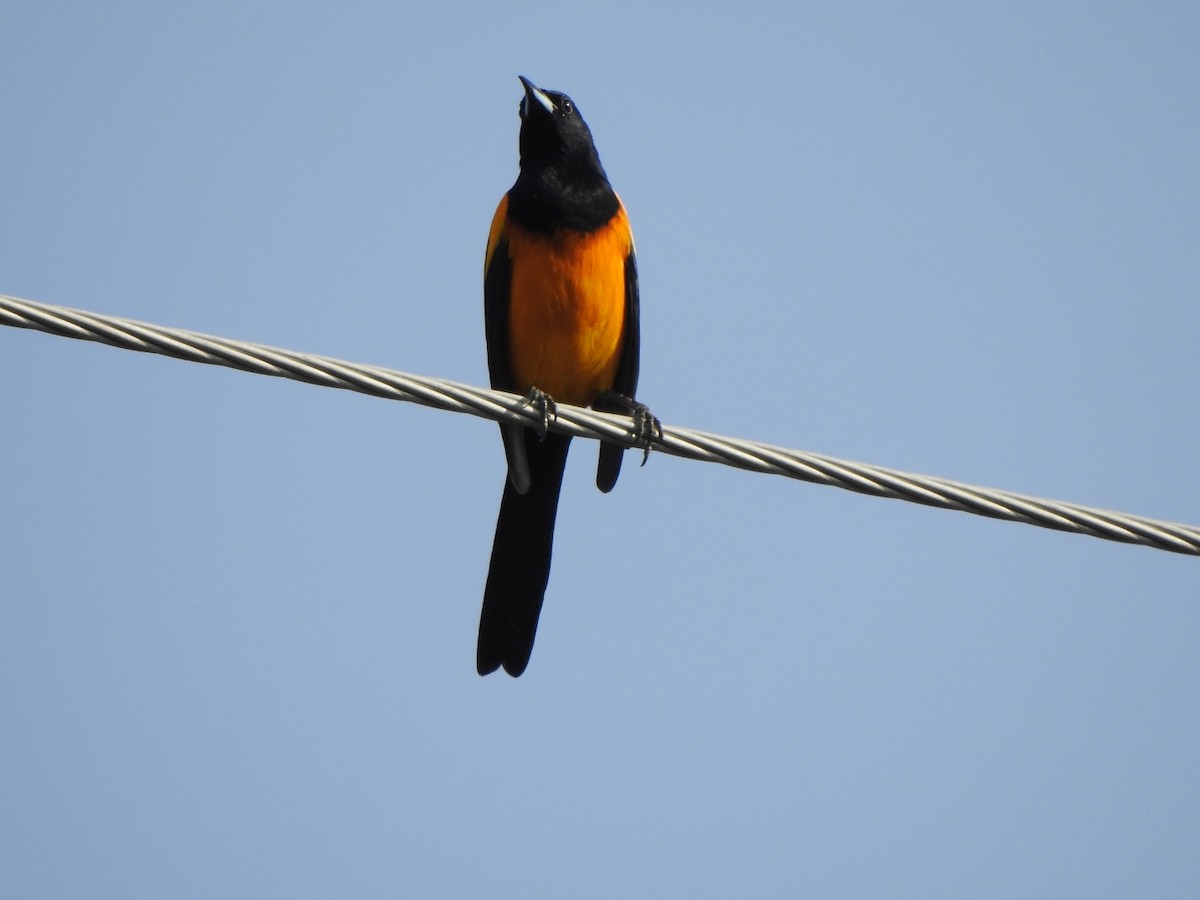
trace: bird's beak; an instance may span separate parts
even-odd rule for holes
[[[525,90],[525,97],[522,102],[521,110],[522,116],[528,115],[530,107],[529,105],[531,100],[537,102],[548,113],[554,113],[554,105],[548,96],[528,79],[523,76],[518,76]]]

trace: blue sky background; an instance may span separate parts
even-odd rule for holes
[[[565,484],[550,588],[532,664],[520,681],[474,674],[474,634],[505,465],[496,427],[479,419],[0,328],[0,895],[16,897],[636,896],[1193,897],[1200,893],[1200,560],[655,456],[605,497],[593,489],[595,446],[576,441]],[[486,382],[480,271],[490,214],[516,174],[518,72],[576,99],[635,224],[643,291],[642,395],[666,422],[1167,519],[1199,523],[1200,7],[1190,3],[924,4],[120,4],[21,2],[0,11],[0,292],[480,384]]]

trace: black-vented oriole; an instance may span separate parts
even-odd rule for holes
[[[528,394],[550,418],[556,401],[615,412],[633,412],[636,432],[648,443],[660,427],[644,406],[634,401],[639,369],[639,294],[633,240],[626,212],[603,170],[589,128],[568,95],[539,88],[523,76],[524,95],[520,103],[520,169],[515,183],[500,202],[490,228],[485,258],[484,303],[489,375],[493,388]],[[477,670],[482,676],[502,667],[512,676],[520,676],[528,664],[548,580],[557,504],[571,437],[517,425],[501,425],[508,467],[484,594],[477,650]],[[601,491],[611,491],[620,471],[623,447],[601,442],[596,483]]]

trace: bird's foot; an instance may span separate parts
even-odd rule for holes
[[[654,443],[663,439],[663,432],[661,421],[652,414],[648,406],[616,391],[605,391],[601,396],[605,405],[612,405],[623,409],[631,415],[633,422],[636,444],[644,450],[642,465],[644,466]]]
[[[531,387],[525,396],[525,401],[540,412],[541,418],[541,423],[536,429],[539,441],[544,441],[549,428],[550,421],[557,418],[557,405],[553,398],[548,394],[536,387]]]

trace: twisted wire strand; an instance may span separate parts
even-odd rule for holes
[[[1200,555],[1200,527],[1162,521],[927,476],[683,428],[664,426],[662,436],[653,442],[653,449],[673,455],[832,486],[870,495],[901,500],[1185,554]],[[188,360],[420,404],[495,420],[539,426],[542,414],[519,395],[367,365],[0,295],[0,324]],[[603,439],[629,447],[638,445],[631,418],[559,404],[551,429],[575,436]]]

